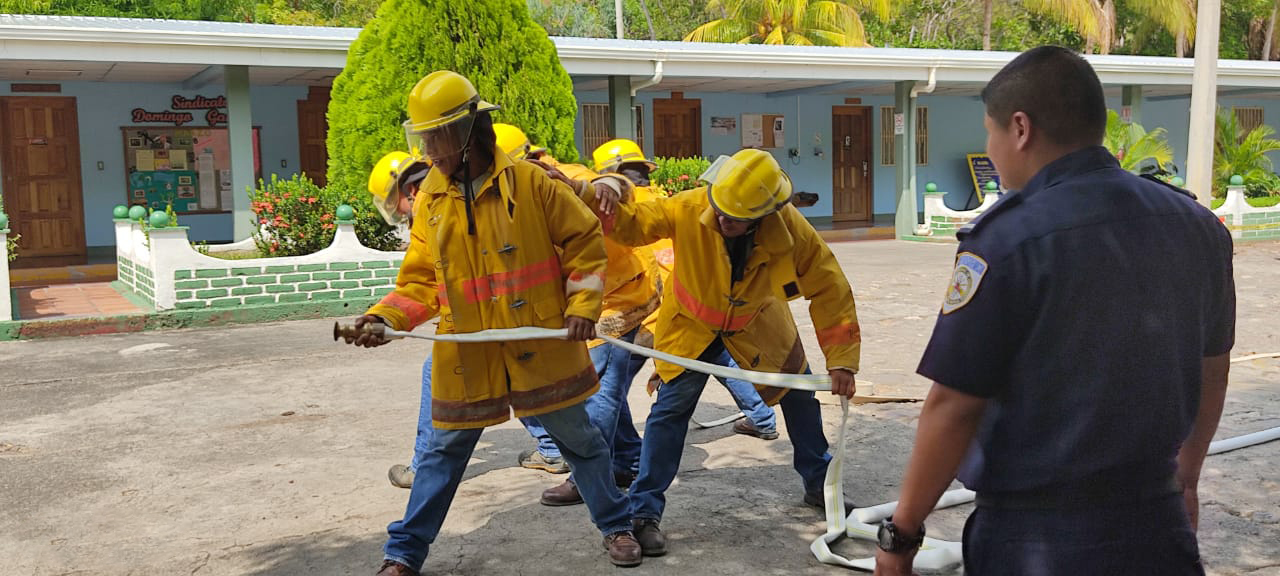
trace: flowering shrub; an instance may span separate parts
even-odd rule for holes
[[[701,186],[697,179],[710,165],[709,161],[701,157],[683,158],[663,158],[659,157],[654,160],[658,166],[657,170],[650,174],[650,180],[653,186],[660,188],[668,195],[673,195],[680,192]]]
[[[16,259],[17,255],[18,242],[21,236],[18,234],[9,234],[6,239],[7,249],[7,260],[12,261]],[[0,214],[4,214],[3,198],[0,198]],[[6,226],[0,226],[1,230]]]
[[[318,187],[306,177],[295,175],[285,181],[272,174],[270,182],[260,181],[257,189],[251,191],[251,205],[257,227],[253,237],[262,256],[295,256],[313,253],[325,248],[331,244],[336,229],[335,216],[337,206],[346,203],[356,210],[356,232],[364,246],[382,250],[395,250],[400,248],[394,227],[385,224],[372,206],[366,195],[341,194],[332,189]]]
[[[327,247],[332,241],[334,228],[334,207],[323,201],[324,191],[306,178],[296,175],[287,180],[282,180],[272,174],[270,182],[260,181],[258,188],[251,193],[251,207],[258,225],[253,237],[262,256],[295,256],[309,254]]]

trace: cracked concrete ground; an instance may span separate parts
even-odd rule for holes
[[[416,418],[420,367],[428,347],[410,340],[375,350],[355,349],[330,342],[330,321],[301,321],[252,326],[0,343],[0,575],[362,575],[376,571],[387,524],[401,515],[408,492],[388,485],[386,469],[410,457]],[[838,574],[844,570],[816,564],[806,546],[824,530],[819,512],[803,507],[786,437],[772,442],[734,435],[726,427],[691,431],[663,526],[670,538],[670,553],[626,574]],[[485,431],[425,574],[613,574],[583,507],[549,508],[537,504],[538,493],[564,478],[514,467],[517,453],[532,444],[523,429],[513,422]],[[877,394],[923,396],[929,383],[912,373],[927,340],[949,270],[954,246],[895,242],[865,242],[833,245],[855,288],[865,341],[861,381],[874,383]],[[1201,547],[1211,574],[1280,574],[1280,446],[1279,442],[1209,458],[1204,472]],[[852,410],[846,489],[860,506],[893,500],[911,443],[919,404],[862,405]],[[1238,246],[1239,334],[1235,356],[1279,350],[1280,243]],[[1235,364],[1220,439],[1280,425],[1280,359]],[[968,506],[938,513],[930,522],[930,535],[958,540]],[[696,415],[705,421],[732,412],[732,403],[722,387],[710,385]],[[823,366],[804,305],[796,313],[815,367]],[[839,405],[823,395],[827,435],[834,440]],[[649,404],[640,385],[631,394],[635,418],[642,422]],[[847,555],[869,555],[870,544],[845,542],[836,548]]]

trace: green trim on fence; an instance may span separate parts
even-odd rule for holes
[[[352,316],[360,315],[378,300],[374,298],[355,299],[239,306],[228,308],[205,308],[102,317],[82,317],[62,319],[22,320],[0,322],[0,341],[9,340],[47,338],[199,327],[224,326],[238,324]]]

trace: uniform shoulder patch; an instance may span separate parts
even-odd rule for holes
[[[942,314],[949,314],[963,307],[969,303],[978,289],[981,281],[988,268],[987,263],[980,257],[970,252],[963,252],[957,255],[955,268],[942,305]]]
[[[1150,174],[1141,174],[1139,177],[1152,182],[1156,183],[1177,193],[1191,198],[1196,200],[1196,195],[1188,190],[1174,185],[1158,178]]]

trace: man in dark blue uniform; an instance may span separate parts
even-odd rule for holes
[[[1218,220],[1183,191],[1127,173],[1101,145],[1106,119],[1105,99],[1097,75],[1083,58],[1061,47],[1039,47],[1018,56],[993,78],[981,94],[986,107],[987,150],[1007,188],[1014,190],[964,232],[936,327],[917,372],[935,382],[924,404],[897,511],[881,528],[876,574],[909,574],[926,516],[954,476],[978,493],[976,506],[963,535],[967,575],[1144,574],[1203,575],[1195,533],[1199,471],[1222,411],[1235,316],[1231,237]]]

